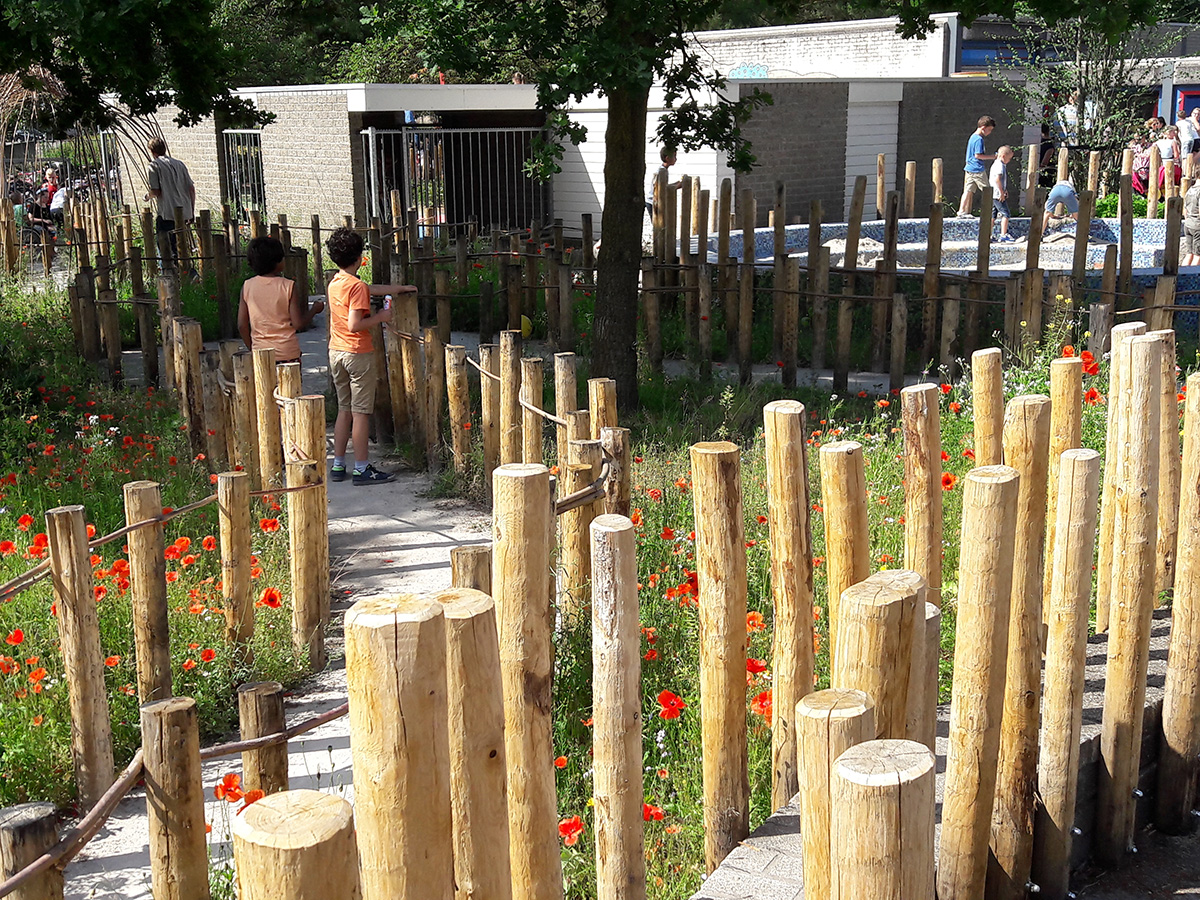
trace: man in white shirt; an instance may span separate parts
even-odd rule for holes
[[[1178,129],[1181,152],[1180,164],[1184,166],[1186,171],[1190,167],[1193,172],[1196,162],[1200,160],[1200,105],[1193,108],[1188,116],[1180,117],[1176,124]]]
[[[182,208],[184,224],[189,223],[194,218],[195,188],[186,165],[181,161],[167,155],[167,145],[161,137],[155,137],[147,144],[152,157],[147,176],[149,195],[157,201],[156,231],[160,234],[167,233],[170,237],[170,252],[173,260],[178,256],[174,214],[176,208]]]

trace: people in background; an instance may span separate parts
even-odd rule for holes
[[[988,183],[985,162],[995,160],[996,156],[985,152],[984,139],[989,136],[995,128],[995,119],[986,115],[978,119],[977,128],[968,140],[965,158],[964,173],[964,187],[957,215],[962,218],[971,215],[974,202],[974,193],[985,189]]]
[[[1181,151],[1178,128],[1173,125],[1165,127],[1160,133],[1160,137],[1153,144],[1159,148],[1161,163],[1157,176],[1159,187],[1163,188],[1165,181],[1165,171],[1169,160],[1174,162],[1174,178],[1175,184],[1179,183],[1181,176]]]
[[[247,246],[247,260],[255,275],[243,283],[238,311],[238,329],[244,343],[250,350],[269,348],[275,350],[277,363],[298,362],[301,354],[297,332],[308,326],[325,305],[317,300],[305,314],[297,284],[283,276],[285,253],[282,243],[274,237],[265,236],[252,239]]]
[[[1132,185],[1134,191],[1144,196],[1149,183],[1150,149],[1159,136],[1166,123],[1161,117],[1154,116],[1147,119],[1144,124],[1144,131],[1136,135],[1129,141],[1128,148],[1134,150],[1134,156],[1132,170]]]
[[[1196,180],[1190,187],[1184,196],[1183,210],[1184,214],[1181,266],[1195,266],[1200,265],[1200,180]]]
[[[64,225],[64,215],[65,205],[70,193],[70,189],[64,186],[60,186],[51,196],[50,203],[51,218],[58,227]]]
[[[156,233],[169,235],[170,254],[171,260],[177,260],[178,251],[174,217],[176,208],[182,208],[184,224],[191,222],[194,216],[195,187],[187,167],[183,162],[168,155],[166,142],[159,136],[148,141],[148,148],[152,157],[147,176],[149,191],[147,199],[154,197],[157,206]]]
[[[1046,199],[1043,233],[1048,232],[1052,227],[1059,227],[1069,219],[1077,221],[1079,208],[1077,193],[1069,180],[1056,182]],[[1056,218],[1053,214],[1061,204],[1066,216]]]
[[[39,243],[49,245],[52,259],[54,243],[54,229],[50,209],[50,203],[48,191],[45,187],[39,187],[36,192],[34,201],[26,210],[25,222],[27,226],[33,233]]]
[[[1007,188],[1007,165],[1013,158],[1012,148],[1007,145],[1003,145],[998,149],[990,171],[990,182],[993,192],[993,216],[998,227],[999,233],[996,241],[1002,243],[1012,243],[1013,239],[1008,233],[1010,214],[1007,204],[1008,193]]]
[[[1200,106],[1194,107],[1187,116],[1181,116],[1176,123],[1179,137],[1181,165],[1187,168],[1189,174],[1194,168],[1195,163],[1200,156]]]
[[[1049,124],[1042,123],[1039,149],[1039,166],[1038,183],[1040,187],[1047,188],[1052,187],[1056,179],[1056,148],[1050,134]]]

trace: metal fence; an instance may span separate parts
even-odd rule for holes
[[[528,227],[532,220],[547,221],[551,210],[549,184],[527,175],[526,164],[532,157],[533,142],[543,131],[539,128],[449,128],[418,126],[394,130],[366,129],[362,132],[368,213],[390,223],[392,216],[390,191],[399,190],[403,209],[415,208],[424,227],[455,230],[475,221],[481,231],[496,228],[506,230]]]
[[[249,222],[251,210],[256,210],[265,215],[266,209],[261,130],[228,129],[223,131],[223,145],[224,163],[222,191],[224,201],[229,203],[232,214],[238,222]]]

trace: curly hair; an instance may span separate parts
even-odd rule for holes
[[[325,243],[331,259],[341,268],[355,263],[361,258],[364,246],[363,238],[352,229],[344,228],[338,228],[330,236]]]
[[[279,239],[267,236],[251,239],[247,248],[247,259],[251,269],[258,275],[262,276],[272,274],[285,256],[283,245]]]

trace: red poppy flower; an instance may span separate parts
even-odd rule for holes
[[[1104,399],[1102,395],[1094,388],[1091,388],[1085,393],[1084,398],[1085,402],[1090,405],[1098,405],[1102,403]]]
[[[95,526],[92,524],[86,524],[86,530],[87,538],[89,539],[94,538],[97,532]]]
[[[661,489],[651,489],[646,493],[653,501],[657,502],[661,502],[663,495]]]
[[[752,700],[750,708],[752,712],[763,717],[768,725],[771,725],[773,708],[772,690],[768,689],[756,695]]]
[[[254,789],[245,793],[243,805],[236,811],[239,816],[250,805],[264,797],[265,793],[260,789]]]
[[[264,518],[260,520],[260,529],[266,533],[275,532],[279,530],[279,521],[275,518]]]
[[[196,667],[197,663],[193,659],[189,658],[184,661],[182,667],[185,671],[189,671]]]
[[[173,542],[173,546],[182,554],[187,552],[191,544],[191,538],[184,536],[177,539]]]
[[[950,394],[952,390],[952,385],[943,383],[938,386],[944,395]]]
[[[17,524],[18,530],[27,531],[34,521],[31,515],[27,514],[24,514],[19,517]]]
[[[659,655],[656,649],[651,648],[645,653],[643,658],[648,661],[656,661]]]
[[[168,571],[165,576],[165,580],[169,583],[172,583],[178,580],[180,574],[176,571]]]
[[[1062,354],[1063,358],[1073,358],[1075,355],[1075,348],[1071,345],[1066,345],[1063,347]]]
[[[886,408],[890,406],[890,401],[885,399],[881,399],[876,402],[876,405],[880,408]]]
[[[641,509],[634,508],[631,512],[630,521],[635,526],[641,526],[643,523],[643,518]],[[1,552],[4,546],[0,545],[0,550]]]
[[[942,477],[942,486],[944,490],[949,491],[954,489],[959,477],[951,473],[944,473]]]
[[[565,846],[574,846],[583,832],[584,826],[579,815],[561,820],[558,827],[560,836],[563,840]]]
[[[265,606],[274,609],[280,608],[281,602],[281,595],[278,589],[273,587],[269,587],[264,589],[256,605]]]
[[[47,676],[47,670],[43,667],[38,667],[29,673],[28,679],[30,683],[35,683],[39,682]]]
[[[14,628],[5,639],[5,643],[14,646],[21,644],[24,639],[23,631],[19,628]]]
[[[758,515],[757,520],[758,524],[764,524],[768,521],[766,515]]]
[[[674,540],[675,534],[673,530],[669,527],[664,527],[660,535],[661,539],[668,541]]]
[[[679,717],[681,711],[688,706],[680,697],[668,690],[663,690],[657,697],[660,707],[659,717],[665,719],[675,719]]]
[[[0,541],[0,555],[13,555],[16,551],[16,546],[14,542],[10,540]]]
[[[762,613],[757,611],[749,611],[746,616],[747,630],[751,632],[756,632],[763,631],[766,626]]]
[[[223,778],[221,782],[217,784],[214,790],[214,795],[217,800],[225,800],[228,802],[233,803],[242,799],[244,795],[241,789],[241,782],[240,775],[233,773],[227,773]]]
[[[217,544],[215,537],[211,535],[204,537],[201,543],[203,550],[208,551],[215,551]]]
[[[121,658],[122,657],[114,655],[106,658],[104,662],[106,667],[112,668],[120,664]]]
[[[559,769],[563,769],[568,765],[568,761],[567,757],[563,756],[558,756],[554,761],[554,766]]]
[[[941,458],[943,462],[948,461],[950,457],[947,451],[943,450],[941,453]]]
[[[206,648],[201,651],[200,658],[202,662],[210,662],[214,660],[216,656],[215,650],[210,648]]]
[[[955,402],[951,402],[948,407],[951,412],[956,414],[961,412],[961,403]]]
[[[661,821],[664,817],[664,810],[656,806],[643,802],[643,815],[644,821]]]
[[[748,673],[755,674],[759,674],[765,671],[767,668],[765,661],[750,657],[747,658],[746,669]]]

